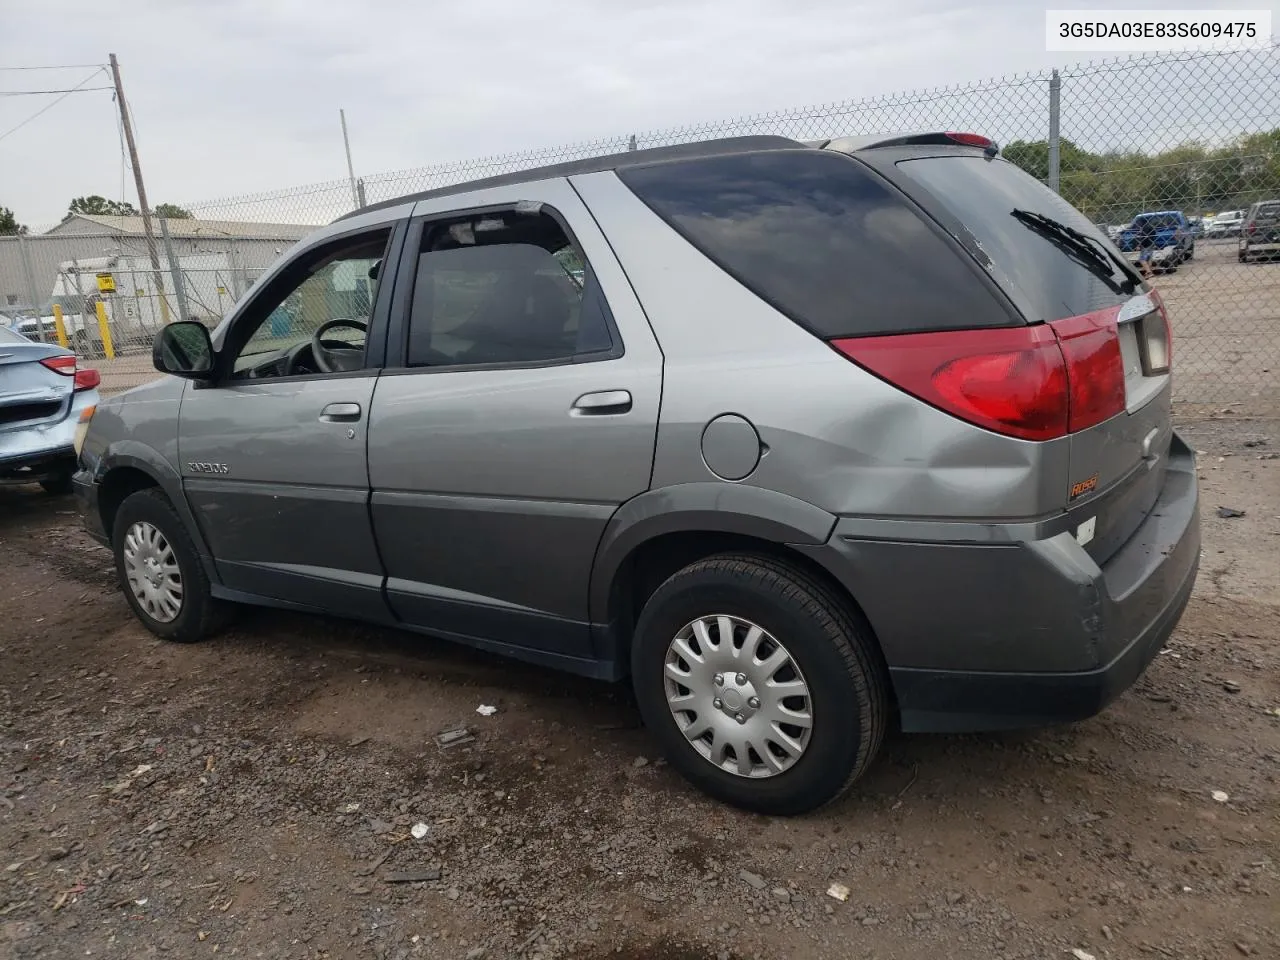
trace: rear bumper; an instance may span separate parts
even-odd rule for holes
[[[813,555],[843,580],[861,604],[885,652],[904,730],[953,732],[1037,726],[1081,719],[1097,713],[1135,682],[1171,635],[1188,601],[1198,569],[1200,542],[1198,493],[1192,452],[1175,434],[1162,493],[1144,523],[1100,568],[1077,543],[1071,531],[1052,532],[1052,524],[950,526],[981,529],[980,538],[947,541],[944,524],[937,524],[934,543],[866,539],[866,521],[841,520],[829,542]]]
[[[72,446],[31,450],[15,455],[0,458],[0,482],[11,483],[20,483],[33,482],[58,473],[63,473],[73,468],[76,462],[76,453]]]
[[[74,445],[76,428],[83,408],[98,403],[97,390],[86,390],[71,394],[65,413],[57,420],[21,426],[10,426],[0,431],[0,480],[11,482],[33,481],[47,475],[73,469],[76,461]]]

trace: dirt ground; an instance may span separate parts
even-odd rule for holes
[[[249,611],[221,638],[191,648],[159,643],[137,625],[114,584],[109,555],[81,534],[72,503],[27,487],[0,490],[0,957],[490,958],[704,960],[715,958],[1071,958],[1280,957],[1280,459],[1280,438],[1211,424],[1187,431],[1202,454],[1205,557],[1196,595],[1169,646],[1139,683],[1101,716],[1075,726],[1013,735],[892,737],[878,763],[843,803],[793,821],[744,814],[702,798],[659,761],[625,689],[565,677],[432,641],[301,615]],[[435,735],[465,724],[473,741],[442,750]],[[851,889],[846,903],[825,894],[832,881]],[[1245,510],[1243,518],[1219,519],[1219,505]]]

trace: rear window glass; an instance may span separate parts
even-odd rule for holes
[[[28,342],[24,337],[0,325],[0,343],[20,344],[24,344]]]
[[[1280,202],[1270,202],[1257,205],[1252,217],[1261,220],[1274,220],[1280,217]]]
[[[1133,220],[1133,227],[1138,228],[1146,226],[1158,230],[1175,228],[1181,225],[1179,219],[1175,214],[1152,214],[1140,215]]]
[[[1109,271],[1088,266],[1088,257],[1074,256],[1070,249],[1013,214],[1018,210],[1046,217],[1090,237],[1094,246],[1102,245],[1115,257],[1122,257],[1105,234],[1076,209],[1029,174],[1007,161],[973,156],[947,156],[899,161],[898,170],[923,186],[967,227],[996,266],[1003,284],[1031,321],[1047,321],[1083,314],[1124,302],[1133,294],[1124,281],[1134,279],[1117,264],[1115,277],[1099,276]]]
[[[817,336],[830,338],[1008,324],[1013,318],[982,280],[971,258],[922,219],[899,192],[856,160],[816,151],[779,151],[705,158],[622,169],[618,176],[654,211],[737,280]]]

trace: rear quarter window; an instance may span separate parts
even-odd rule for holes
[[[819,337],[834,338],[1015,324],[1016,320],[962,249],[923,216],[898,190],[855,159],[811,150],[732,155],[625,168],[617,174],[636,195],[699,250],[764,300]]]

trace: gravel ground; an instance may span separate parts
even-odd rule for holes
[[[1280,575],[1280,461],[1265,458],[1280,440],[1205,427],[1189,431],[1202,456],[1206,569],[1177,634],[1140,683],[1100,717],[1075,726],[1015,735],[892,737],[880,761],[843,803],[793,821],[742,814],[695,794],[657,758],[625,689],[578,680],[415,637],[281,612],[246,612],[224,636],[193,648],[161,644],[139,629],[114,585],[109,556],[80,533],[71,503],[27,488],[0,489],[0,870],[0,957],[502,958],[937,958],[1166,957],[1175,958],[1280,957],[1280,651]],[[465,725],[472,739],[442,748],[436,736]],[[826,895],[832,882],[850,888],[845,903]],[[1217,506],[1244,508],[1245,517],[1219,519]]]

